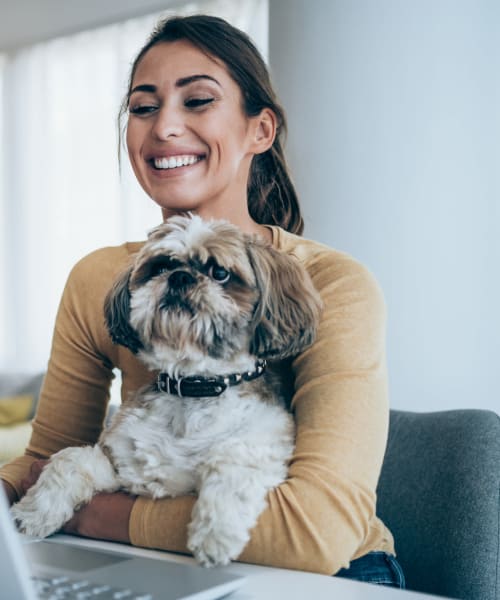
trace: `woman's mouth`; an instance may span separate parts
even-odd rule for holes
[[[179,155],[177,156],[161,157],[153,158],[149,161],[155,169],[160,170],[167,170],[192,165],[204,159],[206,157],[203,155]]]

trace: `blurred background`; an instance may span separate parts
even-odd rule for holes
[[[95,248],[144,238],[147,231],[161,220],[160,212],[138,187],[129,169],[125,152],[119,169],[117,117],[131,61],[159,17],[174,13],[206,12],[224,17],[250,34],[269,63],[276,87],[289,118],[288,154],[306,221],[305,236],[349,253],[367,265],[383,287],[388,307],[388,356],[392,407],[418,411],[473,407],[500,410],[500,5],[496,0],[201,0],[194,2],[139,0],[16,0],[0,0],[0,372],[36,372],[46,369],[57,304],[70,269],[77,260]]]

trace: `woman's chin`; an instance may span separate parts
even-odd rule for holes
[[[171,198],[167,200],[152,198],[161,209],[164,220],[177,214],[181,214],[189,212],[200,214],[200,208],[199,203],[192,201],[185,200],[173,201]]]

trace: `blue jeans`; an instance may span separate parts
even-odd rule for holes
[[[393,555],[380,551],[374,551],[351,562],[349,568],[340,570],[335,576],[359,581],[404,589],[405,587],[405,578],[401,567]]]

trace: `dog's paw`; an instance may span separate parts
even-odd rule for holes
[[[227,565],[239,556],[249,538],[247,532],[241,532],[238,536],[237,528],[221,527],[219,522],[219,527],[215,528],[205,523],[196,522],[196,518],[188,527],[188,547],[199,564],[206,567],[219,566]]]
[[[231,550],[230,544],[228,545],[225,540],[216,539],[212,534],[205,536],[194,536],[188,540],[188,547],[199,564],[206,567],[219,566],[227,565],[236,556]]]
[[[20,532],[30,536],[43,538],[48,536],[59,530],[72,516],[73,511],[66,507],[45,504],[45,507],[40,505],[34,497],[25,496],[21,501],[11,507],[10,511],[15,524],[17,528]]]

